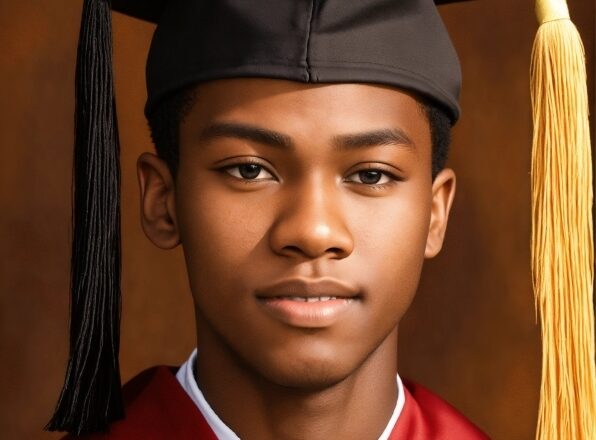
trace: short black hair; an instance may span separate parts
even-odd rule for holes
[[[171,94],[155,106],[153,111],[147,117],[152,139],[155,145],[157,153],[166,163],[174,176],[176,176],[179,162],[179,129],[182,122],[191,109],[195,99],[195,87],[189,87]],[[431,135],[432,155],[431,171],[433,180],[446,165],[451,137],[452,123],[447,112],[439,106],[428,100],[419,100],[419,104],[429,123]]]
[[[432,180],[434,180],[438,173],[445,168],[448,157],[449,149],[451,141],[451,130],[453,123],[445,109],[429,101],[420,102],[423,112],[426,116],[430,127],[432,152],[431,161]]]

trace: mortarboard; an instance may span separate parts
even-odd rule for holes
[[[314,83],[360,82],[384,84],[411,91],[443,108],[454,123],[459,117],[458,97],[461,84],[459,61],[435,5],[454,1],[410,0],[319,1],[291,0],[268,2],[261,0],[221,0],[213,3],[196,0],[112,0],[85,0],[77,57],[73,218],[74,228],[71,265],[71,293],[70,354],[64,387],[49,429],[79,433],[103,430],[110,421],[123,417],[118,360],[120,308],[119,144],[111,67],[111,9],[157,24],[148,58],[146,71],[148,98],[144,112],[149,116],[165,97],[196,82],[233,77],[267,77]],[[573,438],[591,438],[587,426],[596,413],[593,358],[591,215],[591,175],[588,137],[574,107],[569,107],[563,122],[552,97],[582,81],[581,76],[571,81],[540,69],[565,53],[566,43],[550,50],[551,33],[570,35],[568,15],[564,1],[537,1],[539,20],[546,23],[536,42],[534,78],[535,125],[538,133],[558,127],[561,132],[584,133],[563,149],[546,134],[535,136],[533,169],[534,207],[533,263],[534,283],[543,326],[544,364],[539,430],[544,439],[563,432],[582,433]],[[566,162],[577,172],[563,172],[556,166]],[[586,187],[567,199],[569,189]],[[584,145],[580,156],[571,149],[578,144]],[[574,102],[581,109],[581,97]]]

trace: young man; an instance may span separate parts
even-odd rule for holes
[[[432,0],[388,2],[217,1],[114,2],[114,8],[158,23],[148,63],[149,98],[146,110],[158,154],[143,154],[138,160],[142,224],[148,238],[161,249],[183,246],[197,321],[197,350],[176,372],[161,366],[141,374],[125,387],[124,419],[119,403],[118,342],[118,291],[117,220],[116,171],[117,136],[110,84],[103,89],[110,52],[101,44],[109,38],[109,7],[104,0],[86,0],[78,65],[76,188],[77,227],[74,240],[72,344],[67,381],[50,428],[90,434],[92,438],[319,439],[481,439],[487,437],[440,398],[396,375],[398,326],[416,291],[424,259],[434,257],[441,249],[455,189],[455,172],[444,167],[451,125],[458,118],[459,64]],[[114,151],[101,150],[112,143]]]
[[[455,186],[454,172],[446,168],[432,176],[432,141],[428,114],[413,96],[390,87],[360,84],[309,85],[274,79],[226,79],[201,84],[195,88],[195,99],[180,128],[180,158],[175,178],[171,167],[158,156],[146,153],[139,160],[139,174],[143,196],[142,220],[146,234],[160,248],[183,244],[197,320],[198,355],[193,355],[176,377],[204,409],[199,388],[212,409],[241,438],[334,438],[375,439],[394,430],[405,405],[416,405],[416,387],[410,389],[409,399],[396,376],[398,324],[415,294],[424,258],[435,256],[441,247]],[[481,439],[480,434],[436,400],[420,408],[438,435]],[[427,432],[428,426],[412,432]]]

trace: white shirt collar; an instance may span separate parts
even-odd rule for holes
[[[199,388],[193,373],[195,361],[196,363],[197,350],[195,349],[191,354],[188,360],[181,366],[176,375],[177,380],[198,408],[218,439],[221,440],[240,440],[238,436],[224,423],[212,409]],[[398,392],[398,396],[395,407],[386,427],[378,440],[387,440],[392,432],[403,409],[405,402],[405,396],[402,382],[398,374],[396,378]]]

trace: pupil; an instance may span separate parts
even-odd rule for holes
[[[253,164],[243,164],[239,166],[239,170],[242,177],[248,179],[253,179],[257,177],[259,175],[261,168],[259,165]]]
[[[377,171],[361,171],[360,173],[359,171],[359,176],[362,182],[366,184],[373,184],[378,183],[381,177],[381,172]]]

